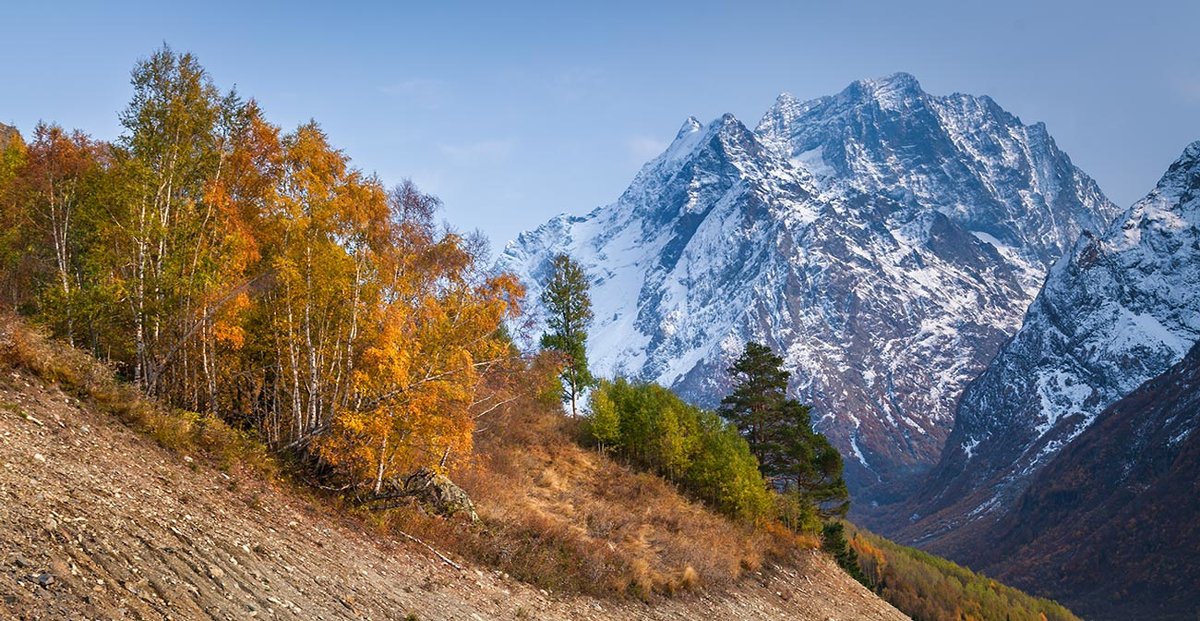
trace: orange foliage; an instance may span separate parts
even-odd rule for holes
[[[353,397],[351,405],[336,411],[332,432],[320,448],[327,461],[348,471],[356,482],[371,480],[377,493],[387,477],[423,466],[449,467],[455,458],[470,455],[475,424],[474,406],[480,403],[481,372],[511,356],[510,344],[498,335],[503,319],[515,316],[523,290],[514,277],[506,274],[485,278],[477,274],[476,258],[452,232],[437,238],[429,221],[430,212],[406,211],[406,201],[422,200],[408,184],[393,193],[392,204],[397,216],[392,239],[378,257],[380,304],[376,329],[352,378]]]

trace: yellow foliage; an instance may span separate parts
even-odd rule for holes
[[[353,398],[350,406],[336,411],[331,432],[321,446],[321,455],[332,464],[346,470],[357,483],[372,481],[376,493],[387,478],[425,466],[447,468],[471,452],[481,372],[510,354],[509,344],[497,335],[503,320],[517,311],[516,302],[524,292],[511,274],[484,279],[474,278],[475,258],[465,249],[459,236],[449,234],[436,241],[421,238],[421,227],[402,225],[397,227],[395,250],[379,256],[382,302],[375,331],[352,377]]]

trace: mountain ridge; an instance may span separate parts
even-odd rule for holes
[[[1023,490],[1032,475],[1093,423],[1103,409],[1180,361],[1200,336],[1200,222],[1200,141],[1189,145],[1147,196],[1133,205],[1102,234],[1083,233],[1071,253],[1054,266],[1038,299],[1031,306],[1021,329],[963,394],[945,453],[913,508],[920,521],[903,529],[906,537],[953,555],[954,549],[937,547],[936,539],[974,520],[996,520]]]
[[[782,94],[753,131],[729,114],[703,126],[691,117],[664,153],[646,164],[616,202],[580,216],[563,215],[508,244],[497,266],[518,274],[536,297],[553,254],[566,251],[580,260],[593,279],[596,321],[588,340],[594,368],[602,374],[657,381],[704,405],[713,405],[727,388],[723,369],[747,339],[763,340],[781,352],[794,378],[791,393],[813,404],[818,425],[848,458],[848,478],[861,500],[890,502],[913,477],[936,462],[953,416],[942,395],[956,395],[1015,331],[1054,254],[1081,231],[1108,220],[1117,210],[1047,137],[991,104],[966,96],[926,95],[912,76],[898,74],[880,80],[855,82],[838,94],[802,103]],[[969,131],[981,117],[1004,139]],[[1051,213],[1049,228],[1000,224],[1035,220]],[[955,178],[976,179],[967,192],[956,192]],[[973,161],[972,166],[951,167],[950,159]],[[950,105],[954,96],[976,103]],[[1021,186],[992,192],[1004,183]]]

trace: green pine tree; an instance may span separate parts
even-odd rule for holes
[[[561,254],[554,258],[552,275],[541,296],[541,300],[546,310],[548,331],[541,338],[542,349],[557,351],[565,356],[565,363],[561,376],[563,387],[563,399],[571,404],[572,417],[578,415],[578,402],[581,395],[587,388],[595,384],[595,380],[588,368],[586,349],[587,329],[593,318],[587,278],[581,266],[567,255]]]
[[[781,443],[781,433],[789,374],[781,368],[783,360],[768,347],[759,343],[749,342],[741,355],[727,371],[735,382],[733,392],[722,400],[719,412],[724,418],[734,424],[740,433],[745,437],[765,476],[774,477],[783,474],[784,447]]]
[[[759,343],[749,342],[742,354],[728,370],[734,381],[734,391],[722,401],[720,412],[746,439],[753,454],[758,460],[762,474],[778,488],[792,492],[826,518],[845,515],[849,507],[848,491],[843,478],[843,465],[840,455],[825,436],[813,430],[809,406],[787,397],[786,392],[790,374],[782,368],[783,360],[768,347]]]
[[[844,517],[849,508],[849,495],[843,476],[843,464],[841,456],[824,435],[815,431],[812,426],[809,406],[801,404],[797,400],[788,399],[784,405],[784,422],[780,427],[783,437],[780,442],[783,447],[784,455],[781,475],[786,478],[788,485],[815,507],[823,518]]]

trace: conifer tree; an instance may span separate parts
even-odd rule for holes
[[[578,415],[578,401],[584,390],[596,383],[588,368],[586,350],[587,329],[593,318],[587,278],[581,266],[567,255],[561,254],[554,258],[552,275],[542,294],[541,300],[546,310],[548,331],[541,338],[542,349],[557,351],[567,358],[560,378],[563,384],[563,400],[570,403],[572,416]]]
[[[766,345],[749,341],[741,355],[727,371],[736,383],[733,392],[722,400],[719,413],[736,426],[749,443],[752,454],[758,459],[764,474],[769,477],[779,475],[784,450],[781,441],[787,385],[789,374],[781,368],[783,360]]]
[[[791,487],[804,499],[813,505],[823,518],[844,517],[849,507],[848,490],[843,477],[843,464],[841,456],[824,435],[813,430],[810,414],[810,407],[788,398],[784,403],[781,445],[784,449],[780,475],[784,479],[786,487]]]
[[[722,401],[720,412],[746,438],[752,452],[759,462],[761,473],[779,488],[793,491],[825,517],[844,516],[849,506],[847,489],[842,475],[843,465],[839,454],[824,436],[813,429],[808,406],[786,396],[789,373],[782,368],[783,360],[768,347],[751,341],[742,354],[728,370],[735,383],[733,392]]]

